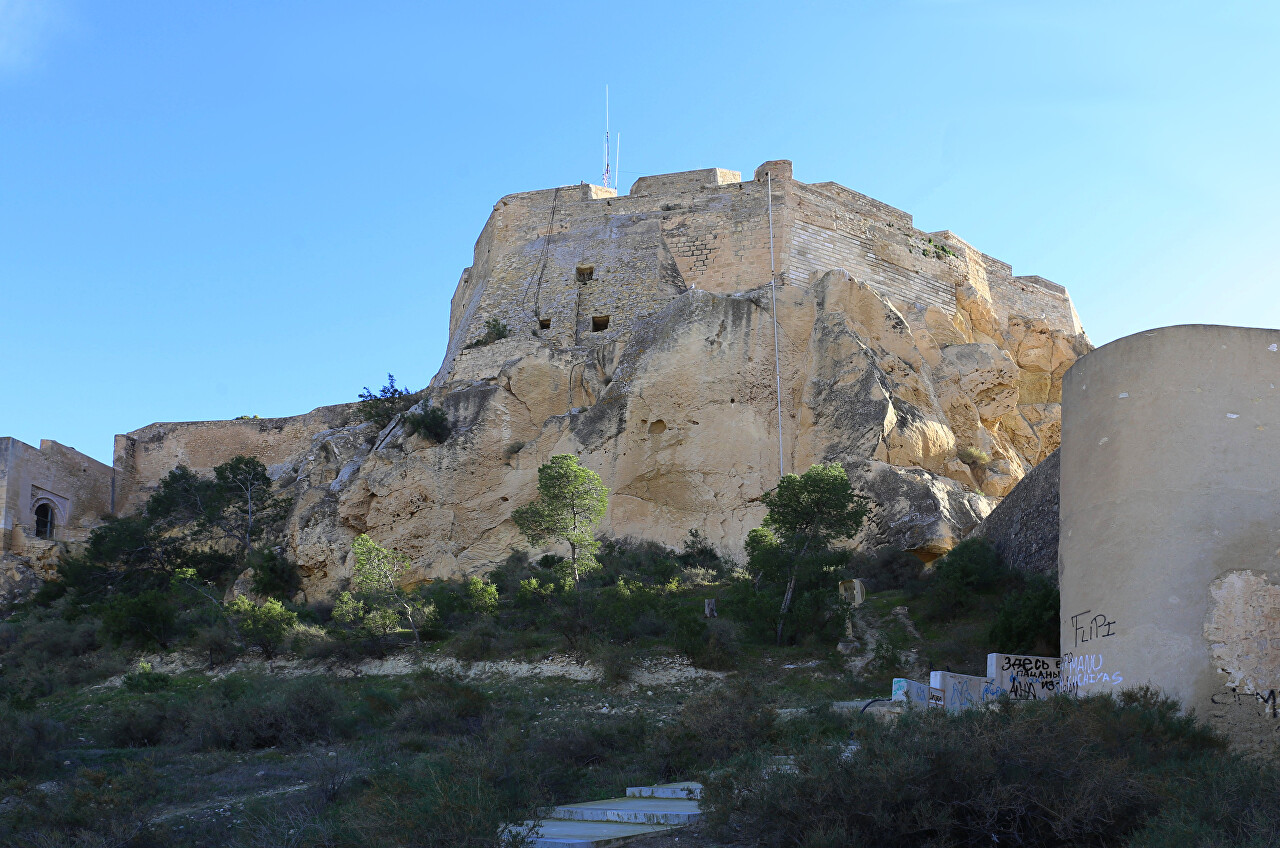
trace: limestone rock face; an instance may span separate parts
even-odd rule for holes
[[[781,449],[786,472],[803,471],[815,462],[840,462],[875,507],[856,545],[892,545],[929,554],[943,553],[974,528],[1024,475],[1057,446],[1061,375],[1088,341],[1019,316],[1002,322],[977,287],[963,293],[954,317],[935,306],[898,304],[839,270],[811,277],[811,285],[779,287],[775,312],[768,287],[733,295],[688,289],[636,324],[629,337],[570,347],[526,331],[483,347],[457,350],[433,383],[429,401],[448,412],[454,434],[443,444],[405,435],[398,418],[380,433],[366,423],[324,431],[279,472],[296,498],[287,533],[288,552],[304,570],[307,597],[315,601],[339,591],[350,574],[350,541],[362,532],[413,557],[416,580],[483,572],[525,545],[510,518],[512,511],[536,497],[537,467],[555,453],[572,453],[601,475],[611,494],[602,533],[678,545],[695,528],[725,553],[740,558],[745,535],[765,517],[760,496],[777,483],[779,468],[777,381],[781,379]],[[964,464],[956,456],[966,446],[991,456],[986,468]]]

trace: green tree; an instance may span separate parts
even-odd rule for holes
[[[415,642],[420,643],[420,620],[425,621],[432,613],[399,585],[410,568],[410,558],[401,552],[380,546],[364,533],[353,542],[353,551],[356,559],[351,584],[361,601],[368,604],[370,612],[360,614],[365,617],[377,610],[394,610],[397,618],[402,613],[414,635]],[[386,619],[384,615],[374,623],[385,630]]]
[[[159,543],[179,541],[201,545],[231,544],[237,562],[244,566],[257,542],[280,525],[287,515],[289,500],[272,493],[272,482],[264,465],[255,457],[237,456],[213,469],[213,477],[202,477],[181,464],[162,479],[157,490],[148,500],[145,511],[152,533],[150,540],[154,550],[163,546]]]
[[[595,555],[600,546],[594,533],[608,506],[608,491],[597,473],[580,465],[576,457],[570,454],[558,454],[540,467],[538,473],[539,499],[515,510],[512,516],[514,522],[531,543],[537,545],[549,540],[564,540],[570,547],[569,569],[576,587],[581,576],[600,567]]]
[[[397,388],[394,376],[388,372],[388,384],[383,386],[378,394],[374,394],[367,386],[359,395],[359,413],[363,420],[375,423],[380,429],[386,427],[395,415],[403,411],[412,405],[412,392]]]
[[[801,560],[808,554],[826,550],[833,541],[855,535],[867,513],[866,500],[853,493],[847,474],[839,463],[814,465],[802,475],[785,475],[774,490],[765,494],[762,499],[768,511],[763,528],[772,533],[780,550],[790,561],[790,572],[777,627],[777,642],[781,644],[784,620],[791,604],[796,582],[796,572]],[[754,540],[749,536],[749,541],[763,553],[768,550],[769,540],[764,535],[757,535]]]

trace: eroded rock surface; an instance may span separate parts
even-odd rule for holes
[[[773,322],[768,289],[729,295],[690,289],[637,327],[627,343],[559,348],[528,333],[460,353],[432,387],[431,401],[448,411],[455,433],[444,445],[405,435],[398,420],[376,435],[368,423],[323,432],[289,471],[298,500],[289,524],[289,552],[304,567],[310,597],[336,592],[349,573],[348,553],[354,535],[365,533],[412,556],[418,580],[485,571],[524,544],[510,519],[511,511],[535,497],[537,467],[555,453],[573,453],[602,476],[612,495],[602,532],[678,545],[695,528],[726,553],[740,557],[745,536],[765,515],[759,497],[778,480],[778,449]],[[942,553],[969,533],[1030,468],[1057,446],[1057,369],[1088,342],[1019,318],[998,329],[1002,341],[976,341],[971,322],[932,309],[904,310],[841,270],[817,277],[807,290],[791,286],[778,290],[777,307],[785,469],[799,471],[816,462],[840,462],[875,508],[857,544],[890,544],[926,553]],[[990,455],[984,468],[958,460],[961,446]],[[1049,385],[1024,399],[1024,386],[1042,376]],[[1027,365],[1014,358],[1025,348]]]

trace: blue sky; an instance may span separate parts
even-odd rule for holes
[[[611,89],[613,128],[622,132],[623,189],[638,175],[716,166],[749,172],[766,159],[789,157],[802,181],[836,181],[912,213],[923,230],[950,229],[982,250],[1068,287],[1096,344],[1151,327],[1185,322],[1280,327],[1280,156],[1277,49],[1280,15],[1269,3],[988,2],[945,0],[824,3],[497,3],[349,2],[0,0],[0,333],[9,378],[0,399],[0,432],[34,444],[51,437],[110,463],[112,436],[157,421],[296,414],[380,386],[389,370],[411,389],[425,385],[441,363],[451,294],[495,199],[512,192],[599,179],[603,86]]]

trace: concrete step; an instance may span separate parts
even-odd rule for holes
[[[638,837],[671,830],[670,826],[646,824],[636,824],[608,821],[578,821],[558,819],[549,819],[538,823],[526,822],[518,829],[526,833],[536,827],[536,832],[532,844],[536,848],[611,848]]]
[[[642,797],[621,798],[556,806],[546,812],[547,818],[577,821],[616,822],[636,824],[678,826],[696,823],[701,817],[698,802],[694,800]]]
[[[691,781],[683,782],[639,787],[629,787],[626,791],[627,797],[638,798],[665,798],[670,799],[697,800],[701,798],[702,784]]]

